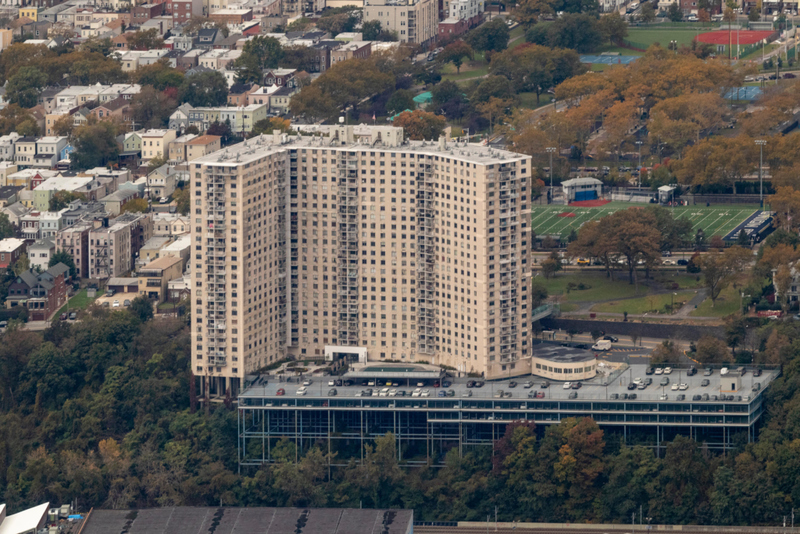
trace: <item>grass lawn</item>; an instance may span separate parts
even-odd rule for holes
[[[85,288],[81,290],[74,296],[57,312],[56,316],[69,311],[74,311],[86,309],[96,298],[89,298],[87,295],[87,291]]]
[[[547,280],[540,276],[535,277],[536,281],[543,284],[547,289],[549,295],[563,295],[565,302],[587,302],[609,300],[617,298],[629,298],[639,295],[644,296],[649,292],[648,288],[640,284],[638,293],[636,293],[634,285],[628,283],[627,278],[618,278],[612,281],[603,274],[580,272],[568,273],[560,272],[553,278]],[[590,288],[582,290],[574,289],[567,292],[567,285],[570,283],[578,284],[583,283]]]
[[[618,313],[641,314],[659,311],[660,312],[665,312],[665,306],[675,303],[676,309],[692,298],[696,293],[692,291],[683,291],[674,296],[674,302],[672,293],[653,295],[625,300],[616,301],[598,304],[592,307],[591,311],[595,312]]]
[[[667,271],[657,273],[654,277],[655,280],[664,284],[665,289],[671,289],[671,283],[678,283],[678,290],[693,289],[697,289],[703,287],[702,276],[689,274],[679,271]]]
[[[690,45],[697,35],[709,31],[708,29],[683,29],[669,28],[661,29],[652,27],[646,28],[629,28],[627,40],[634,44],[645,45],[640,47],[645,49],[654,43],[658,43],[665,49],[672,40],[676,40],[679,45]]]
[[[748,54],[744,55],[739,59],[746,60],[761,60],[763,55],[769,53],[782,45],[771,43],[764,46],[762,52],[762,48],[755,49]],[[773,61],[777,61],[777,59],[773,57]]]
[[[690,316],[703,317],[724,317],[738,311],[740,304],[740,290],[730,286],[724,289],[718,298],[714,307],[712,307],[712,303],[710,298],[706,298],[696,309],[690,312]]]
[[[560,305],[560,311],[563,312],[571,312],[576,310],[580,307],[576,304],[572,303],[564,303]]]
[[[548,104],[552,101],[553,95],[545,93],[540,95],[538,104],[537,105],[536,94],[532,92],[518,93],[518,95],[520,108],[536,109],[536,108],[544,106]]]
[[[590,220],[601,218],[618,210],[643,206],[622,202],[611,202],[600,207],[581,207],[557,205],[543,206],[536,206],[531,209],[532,226],[537,235],[566,235],[573,229],[578,229],[581,225]],[[671,208],[676,218],[687,218],[693,223],[693,233],[698,229],[703,229],[708,238],[717,235],[724,237],[758,210],[758,206],[742,205],[716,205],[709,207],[696,205]],[[574,214],[574,216],[561,216],[564,214]]]

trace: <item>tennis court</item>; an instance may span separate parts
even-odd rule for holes
[[[557,205],[541,206],[532,208],[532,228],[537,236],[561,236],[566,237],[572,229],[578,230],[584,223],[607,216],[621,209],[640,209],[645,206],[633,206],[629,203],[623,202],[612,202],[601,207],[592,208]],[[703,206],[683,206],[671,208],[665,208],[672,210],[676,218],[687,218],[693,223],[693,233],[702,228],[707,238],[717,235],[723,237],[727,235],[760,209],[757,205],[718,205],[709,207]]]

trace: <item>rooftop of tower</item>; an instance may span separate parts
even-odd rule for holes
[[[261,135],[233,145],[194,160],[190,163],[197,165],[206,164],[235,166],[255,161],[271,153],[281,152],[294,148],[330,148],[412,153],[447,157],[471,163],[482,164],[507,163],[528,158],[526,155],[479,144],[447,140],[443,136],[437,141],[410,141],[403,138],[402,128],[387,126],[365,126],[315,126],[312,131],[306,130],[307,135],[290,135],[277,132],[272,135]]]

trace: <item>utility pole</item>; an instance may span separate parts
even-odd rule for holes
[[[760,187],[760,206],[762,209],[764,205],[763,200],[763,147],[766,143],[766,140],[762,139],[755,140],[755,144],[759,145],[760,149],[759,179]],[[734,186],[735,189],[735,183]]]
[[[638,146],[638,169],[639,175],[638,179],[639,185],[639,189],[641,186],[641,169],[642,165],[641,160],[641,150],[642,142],[643,141],[639,140],[634,143]]]
[[[549,170],[550,174],[550,187],[548,203],[552,202],[553,194],[553,154],[557,148],[554,147],[547,147],[545,151],[549,154],[550,164]]]

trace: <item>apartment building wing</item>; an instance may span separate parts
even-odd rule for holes
[[[152,129],[141,133],[141,156],[143,161],[149,161],[150,159],[158,157],[167,159],[169,155],[169,145],[177,136],[175,131],[170,129]]]
[[[140,295],[158,303],[164,302],[167,298],[167,288],[170,281],[181,277],[183,273],[182,268],[182,258],[174,256],[163,256],[146,264],[138,269],[138,291]]]
[[[66,252],[71,255],[75,264],[78,276],[86,279],[89,275],[90,260],[89,262],[89,234],[93,227],[92,223],[85,222],[77,224],[64,228],[57,233],[55,238],[56,252]]]
[[[147,230],[149,215],[125,214],[112,220],[102,219],[99,226],[92,228],[89,232],[89,278],[96,279],[104,279],[120,276],[131,271],[134,265],[134,256],[149,237]],[[152,228],[150,223],[150,233]]]
[[[202,249],[191,251],[194,296],[192,316],[200,320],[192,345],[192,371],[202,378],[203,392],[224,395],[227,390],[235,391],[245,374],[284,357],[322,358],[326,347],[336,347],[336,353],[366,350],[368,361],[422,361],[488,376],[531,373],[529,290],[532,248],[529,224],[531,157],[488,147],[458,143],[405,141],[401,128],[334,126],[326,137],[261,136],[190,162],[192,190],[201,192],[200,206],[193,206],[192,244],[199,237]],[[264,288],[251,294],[244,291],[257,287]]]
[[[22,136],[15,132],[12,132],[6,135],[0,136],[0,160],[15,162],[15,148],[18,141]]]
[[[408,42],[416,44],[424,44],[430,42],[436,37],[439,11],[438,3],[433,0],[365,0],[363,20],[379,20],[383,29],[396,32],[401,42]]]
[[[186,143],[186,161],[192,161],[207,154],[215,152],[221,148],[221,137],[213,135],[204,135],[197,137]]]
[[[186,144],[190,141],[198,136],[195,134],[185,134],[179,137],[178,137],[169,144],[169,149],[168,164],[175,165],[186,160]]]

